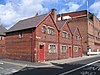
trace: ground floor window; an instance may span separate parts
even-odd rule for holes
[[[74,52],[78,52],[78,46],[74,46]]]
[[[50,44],[49,47],[49,53],[56,53],[56,45],[54,44]]]
[[[67,49],[66,45],[62,45],[61,50],[62,53],[65,53]]]

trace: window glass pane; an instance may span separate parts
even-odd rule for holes
[[[62,46],[62,52],[66,52],[66,46]]]
[[[75,46],[74,49],[75,52],[78,52],[78,46]]]
[[[48,34],[53,35],[54,35],[54,29],[49,27],[48,28]]]
[[[45,35],[46,31],[46,26],[42,26],[42,31]]]
[[[50,45],[49,53],[50,52],[51,53],[55,53],[56,51],[56,45]]]
[[[68,39],[70,39],[70,33],[68,31]]]
[[[23,34],[21,32],[19,35],[19,38],[23,38]]]
[[[62,37],[66,38],[66,32],[63,32],[62,35]]]

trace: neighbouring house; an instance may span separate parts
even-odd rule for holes
[[[83,54],[87,55],[89,53],[87,52],[92,53],[100,53],[100,21],[95,15],[91,13],[86,10],[84,10],[80,11],[73,12],[58,14],[57,16],[57,20],[60,20],[58,21],[63,20],[69,20],[70,21],[69,24],[70,27],[77,26],[78,26],[79,29],[82,36],[83,50]]]
[[[66,21],[58,21],[57,24],[59,32],[58,30],[59,34],[58,32],[58,53],[59,59],[62,59],[72,57],[81,57],[82,55],[82,37],[79,30],[77,26],[73,27],[70,28],[68,24],[69,22],[65,20]]]
[[[4,58],[5,50],[5,36],[6,36],[4,32],[8,30],[2,25],[0,25],[0,58]]]
[[[82,46],[83,48],[82,40],[82,36],[78,27],[76,25],[75,27],[71,27],[72,37],[71,42],[72,40],[72,57],[82,57]]]
[[[72,57],[71,54],[72,56],[72,41],[71,40],[72,34],[68,24],[68,21],[58,21],[57,24],[59,32],[58,30],[59,34],[58,32],[58,43],[59,41],[58,46],[58,52],[59,56],[58,54],[59,58],[60,59],[64,58],[62,59]]]
[[[13,26],[6,32],[6,50],[5,57],[11,59],[15,59],[28,61],[32,61],[33,63],[33,61],[40,62],[38,61],[42,62],[42,61],[58,59],[58,31],[56,23],[56,11],[55,9],[51,9],[53,10],[49,12],[49,13],[41,15],[37,15],[37,13],[35,17],[27,18],[29,19],[22,20],[18,22]]]

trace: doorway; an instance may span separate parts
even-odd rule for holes
[[[39,60],[40,62],[44,62],[44,44],[40,44],[39,56]]]

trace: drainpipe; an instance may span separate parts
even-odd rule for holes
[[[60,59],[60,31],[58,31],[58,59]]]
[[[35,45],[34,41],[35,37],[34,39],[34,32],[32,28],[32,34],[31,47],[31,60],[33,63],[35,59],[34,54],[34,43]]]
[[[82,37],[81,39],[81,58],[82,56],[83,48],[82,41]]]
[[[73,39],[74,35],[72,35],[72,48],[71,52],[72,56],[71,54],[72,58],[74,57],[73,52],[74,52],[73,49],[74,37]]]

